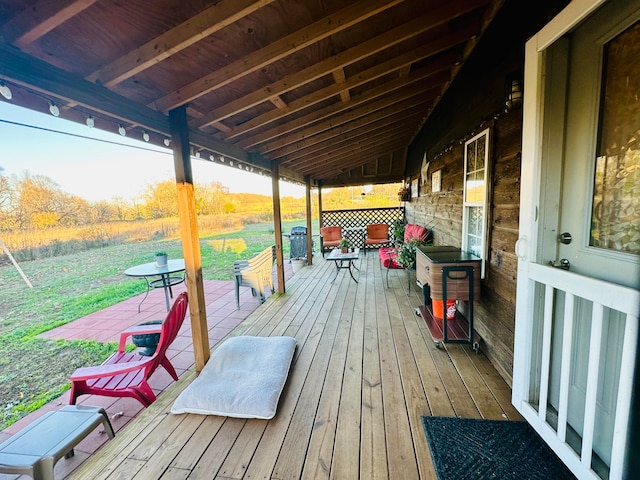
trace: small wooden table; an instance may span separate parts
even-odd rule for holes
[[[333,283],[337,277],[340,269],[348,269],[350,275],[354,282],[358,283],[357,279],[353,276],[353,269],[360,271],[353,262],[359,258],[359,253],[360,249],[356,248],[351,252],[346,253],[342,253],[339,248],[334,248],[326,258],[326,260],[330,261],[334,261],[336,266],[336,273],[334,278],[331,283]]]

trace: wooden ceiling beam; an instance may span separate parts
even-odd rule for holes
[[[419,111],[412,115],[408,115],[404,111],[394,116],[388,117],[360,128],[351,130],[348,135],[344,134],[340,134],[340,136],[321,142],[283,157],[272,157],[275,161],[280,161],[282,165],[291,165],[295,163],[304,161],[308,158],[332,151],[355,142],[367,139],[369,135],[376,135],[385,134],[389,136],[407,130],[407,125],[423,116],[424,112]],[[393,122],[387,119],[394,118]]]
[[[111,87],[135,75],[177,53],[263,7],[273,2],[275,0],[221,0],[221,1],[182,23],[115,60],[87,77],[89,81],[101,83],[106,86]]]
[[[406,117],[407,113],[403,111],[372,121],[366,117],[355,120],[349,123],[321,133],[311,138],[306,138],[281,149],[271,152],[270,157],[274,159],[285,163],[289,160],[294,160],[300,156],[305,156],[309,152],[313,153],[324,149],[325,147],[333,142],[348,142],[351,138],[354,130],[371,125],[371,128],[383,128],[401,120]]]
[[[370,142],[366,142],[362,141],[353,143],[352,148],[343,147],[332,152],[327,152],[320,155],[315,159],[311,159],[304,163],[301,162],[288,165],[292,170],[308,172],[317,167],[325,167],[328,163],[340,159],[347,159],[355,154],[356,152],[371,148],[378,148],[382,145],[386,145],[392,143],[407,146],[407,136],[396,136],[392,138],[385,136],[374,136]]]
[[[318,163],[323,162],[325,158],[334,155],[341,155],[350,151],[355,147],[368,145],[386,141],[390,138],[394,139],[403,138],[408,140],[413,133],[410,127],[410,121],[415,114],[412,116],[408,116],[406,121],[398,124],[391,128],[382,127],[374,129],[362,129],[352,132],[353,138],[352,142],[342,142],[326,145],[324,149],[317,151],[312,154],[293,161],[281,162],[291,168],[301,168]]]
[[[287,141],[292,144],[297,138],[314,135],[343,123],[347,123],[359,117],[367,115],[373,111],[386,108],[413,96],[424,94],[425,86],[407,79],[396,79],[391,82],[375,88],[352,99],[348,104],[337,103],[298,118],[256,135],[237,144],[242,148],[254,148],[276,138],[280,146],[285,146]],[[260,149],[261,153],[265,154],[269,152],[271,147],[263,145]],[[305,130],[292,135],[285,136],[298,130]],[[434,82],[435,86],[440,86],[443,82]],[[342,117],[338,118],[337,113],[343,113]],[[395,89],[389,88],[390,84],[394,85]],[[275,144],[275,140],[268,145]]]
[[[66,21],[94,4],[97,0],[41,0],[29,7],[2,25],[1,31],[4,42],[11,44],[23,49]]]
[[[330,74],[337,69],[345,67],[400,43],[443,24],[478,7],[479,3],[487,0],[454,0],[428,14],[408,22],[307,68],[238,99],[230,102],[221,107],[214,109],[190,125],[199,128],[206,127],[214,122],[223,120],[262,103],[269,97],[273,95],[280,95],[300,87],[314,80]],[[474,32],[466,31],[450,38],[448,46],[454,45],[467,40]],[[447,41],[440,40],[440,44],[447,45]],[[161,102],[159,106],[164,107]],[[438,43],[437,39],[434,44]]]
[[[378,157],[405,147],[406,143],[400,140],[388,140],[390,141],[360,149],[355,150],[346,155],[327,160],[321,164],[308,169],[301,169],[300,172],[304,175],[308,175],[314,178],[321,178],[328,172],[337,170],[343,172],[353,168],[356,168],[370,160],[374,157]]]
[[[346,89],[352,89],[363,85],[404,67],[409,68],[415,62],[434,55],[434,45],[428,44],[395,57],[359,73],[348,79],[341,85],[334,84],[316,91],[289,103],[288,108],[282,111],[272,110],[256,117],[231,129],[231,133],[225,135],[225,140],[233,140],[258,128],[263,128],[268,124],[286,116],[310,107],[340,93]],[[427,65],[413,74],[417,78],[425,78],[430,75],[439,73],[447,69],[460,58],[459,53],[453,51],[439,56]],[[411,77],[407,74],[406,78]]]
[[[343,68],[338,68],[332,72],[333,77],[335,82],[337,86],[342,87],[346,82],[346,76]],[[345,89],[341,88],[339,89],[341,99],[344,103],[350,100],[350,95],[348,87]]]
[[[322,19],[261,49],[247,55],[218,70],[158,99],[150,104],[162,111],[170,110],[178,106],[192,101],[255,71],[350,27],[398,4],[405,0],[360,0],[360,1]],[[279,94],[279,92],[272,92],[270,96]],[[219,118],[211,121],[219,121]]]

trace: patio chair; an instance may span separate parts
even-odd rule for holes
[[[391,269],[404,270],[408,271],[408,267],[400,263],[398,260],[400,248],[396,247],[385,247],[379,249],[379,255],[381,262],[381,266],[386,269],[386,278],[387,288],[389,288],[389,272]],[[409,244],[413,242],[417,244],[427,244],[432,242],[432,232],[425,227],[415,224],[407,224],[405,228],[403,240],[403,244]],[[409,277],[409,288],[410,286],[410,275]]]
[[[368,248],[385,247],[391,244],[391,240],[389,237],[389,225],[385,223],[380,223],[376,224],[369,224],[366,228],[366,235],[364,243],[365,256]]]
[[[320,228],[320,247],[323,258],[325,253],[330,251],[330,250],[339,246],[340,241],[342,237],[342,226],[327,226]]]
[[[173,366],[166,355],[167,349],[175,339],[182,325],[186,315],[188,304],[187,292],[183,292],[176,299],[161,325],[141,325],[130,327],[121,333],[118,351],[108,358],[102,365],[78,368],[71,376],[72,385],[70,395],[70,404],[75,404],[80,395],[91,394],[112,397],[130,397],[140,401],[146,408],[155,401],[156,396],[148,383],[148,379],[161,364],[177,382],[178,376]],[[128,338],[134,335],[149,334],[160,333],[160,338],[155,353],[151,356],[143,356],[135,352],[126,353],[126,343]]]

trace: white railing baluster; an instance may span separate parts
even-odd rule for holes
[[[542,353],[540,390],[539,409],[539,418],[546,423],[546,417],[548,397],[550,372],[551,342],[554,304],[554,288],[547,284],[545,288],[544,311],[544,315]]]
[[[585,467],[590,468],[592,456],[593,439],[596,411],[598,377],[600,365],[604,308],[600,303],[593,303],[589,355],[587,381],[585,399],[584,422],[582,443],[581,460]]]
[[[574,296],[566,292],[565,296],[563,333],[561,367],[560,382],[559,405],[557,435],[563,443],[566,439],[566,432],[568,408],[569,387],[572,355],[571,349],[574,323]]]
[[[610,479],[622,478],[624,459],[624,455],[626,451],[627,433],[631,406],[632,382],[635,364],[636,351],[636,347],[638,339],[638,318],[628,314],[626,317],[621,362],[620,380],[619,382],[612,447],[610,471]]]

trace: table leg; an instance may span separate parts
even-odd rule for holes
[[[352,267],[353,267],[357,269],[357,267],[355,267],[353,259],[349,261],[348,269],[352,279],[353,279],[355,283],[358,283],[357,279],[355,278],[353,274]]]
[[[162,277],[163,288],[165,296],[167,313],[170,309],[170,304],[169,295],[170,285],[169,276],[168,274],[166,275],[164,274],[160,277]]]

